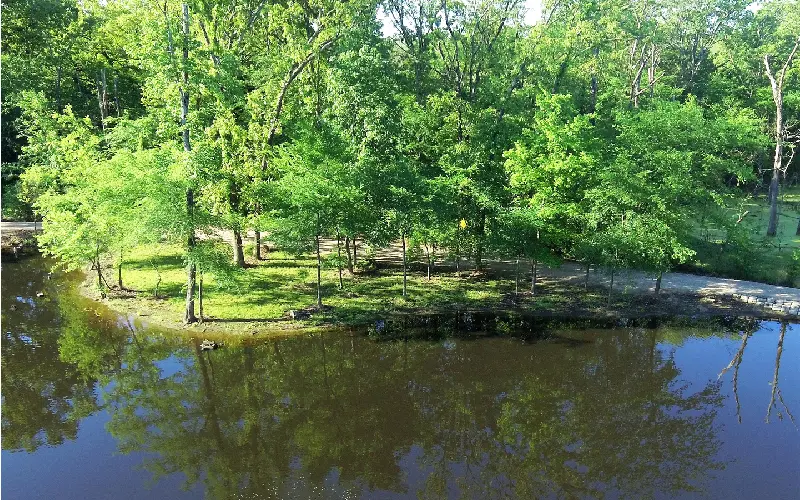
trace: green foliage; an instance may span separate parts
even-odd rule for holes
[[[242,234],[256,228],[281,248],[298,254],[312,249],[320,238],[340,237],[382,247],[408,236],[413,256],[434,263],[436,254],[476,260],[508,256],[555,263],[567,257],[608,266],[663,272],[706,252],[697,229],[721,231],[732,223],[727,207],[733,197],[758,189],[771,146],[763,130],[773,119],[772,96],[762,68],[764,55],[787,58],[798,31],[796,0],[769,1],[755,14],[739,0],[664,4],[584,1],[546,4],[541,22],[526,26],[520,2],[436,2],[409,0],[343,2],[327,0],[256,3],[228,0],[189,4],[184,33],[184,4],[173,0],[157,6],[123,2],[78,4],[51,0],[13,1],[5,10],[3,52],[6,86],[3,98],[3,216],[23,217],[27,202],[44,221],[43,248],[71,269],[110,259],[118,261],[133,247],[166,243],[184,248],[183,258],[234,287],[234,271],[223,265],[228,250],[198,241],[221,230],[233,232],[233,255],[240,256]],[[785,96],[787,126],[794,131],[798,105],[796,67],[788,67]],[[741,262],[723,266],[732,271],[757,255],[748,250],[748,234],[732,234],[724,244]],[[794,135],[787,135],[787,179],[796,173],[796,160],[790,160]],[[383,31],[376,12],[383,11],[394,32]],[[346,253],[324,266],[343,267]]]

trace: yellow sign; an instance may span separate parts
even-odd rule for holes
[[[462,230],[466,228],[467,226],[467,224],[465,220],[463,219],[461,219],[459,223],[459,226]]]

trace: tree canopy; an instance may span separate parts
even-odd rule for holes
[[[472,258],[479,270],[487,257],[525,257],[537,262],[573,258],[598,264],[663,272],[693,257],[698,218],[711,218],[728,228],[736,215],[724,208],[730,195],[768,188],[776,201],[779,184],[796,177],[800,76],[794,63],[800,35],[797,0],[776,0],[757,5],[735,0],[659,2],[607,0],[544,2],[538,19],[526,12],[534,6],[526,1],[334,0],[226,0],[167,2],[15,0],[4,3],[3,214],[11,216],[28,206],[44,220],[43,248],[73,267],[120,255],[133,246],[160,241],[184,244],[187,264],[187,316],[193,297],[197,236],[219,230],[230,231],[233,264],[244,267],[242,236],[249,230],[266,231],[289,248],[308,249],[324,237],[351,240],[383,245],[400,238]]]

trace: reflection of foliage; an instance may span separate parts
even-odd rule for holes
[[[174,361],[181,368],[166,377],[158,371],[159,358],[149,358],[153,368],[119,372],[108,400],[114,410],[109,428],[123,451],[147,451],[153,456],[147,467],[157,477],[183,471],[189,484],[204,480],[209,497],[225,497],[234,489],[245,495],[281,497],[304,491],[335,491],[338,496],[373,489],[404,491],[415,488],[421,496],[440,496],[455,488],[468,496],[486,496],[501,490],[517,496],[601,494],[608,489],[631,495],[677,494],[701,486],[704,475],[722,465],[714,461],[718,445],[712,423],[721,400],[718,384],[711,384],[693,395],[676,381],[679,373],[669,354],[657,347],[655,332],[579,338],[568,347],[555,343],[542,343],[533,350],[509,341],[375,342],[356,337],[326,335],[270,341],[266,344],[208,352],[182,350]],[[409,478],[418,471],[426,480],[411,485]],[[138,347],[132,343],[125,356],[133,356]]]
[[[43,444],[58,444],[77,435],[78,419],[98,409],[92,387],[98,380],[109,389],[103,397],[112,417],[108,427],[123,453],[148,452],[145,465],[157,479],[173,473],[184,473],[188,486],[202,482],[210,498],[228,498],[234,490],[246,497],[358,497],[376,490],[403,491],[423,497],[560,496],[630,495],[635,496],[673,495],[703,487],[703,477],[723,465],[715,461],[718,444],[712,423],[721,400],[717,383],[693,393],[679,383],[679,372],[668,350],[657,343],[665,338],[681,342],[683,337],[664,330],[629,329],[600,335],[573,330],[598,326],[575,323],[565,330],[548,323],[535,324],[518,317],[497,318],[476,314],[418,320],[403,325],[434,333],[411,342],[387,321],[376,334],[380,340],[337,334],[312,335],[202,352],[198,340],[191,346],[119,327],[122,320],[90,310],[53,280],[24,282],[3,281],[3,322],[13,326],[3,341],[3,447],[32,450]],[[451,331],[498,332],[514,335],[523,326],[530,333],[515,340],[451,338]],[[744,331],[749,325],[734,324],[716,331]],[[20,269],[33,277],[44,275],[42,269]],[[44,289],[45,299],[28,300]],[[32,259],[18,266],[43,265]]]
[[[696,394],[689,394],[675,380],[679,373],[673,361],[656,347],[655,331],[642,335],[604,337],[596,342],[585,371],[565,370],[547,379],[526,377],[505,402],[500,426],[508,440],[513,438],[521,443],[520,454],[527,466],[545,472],[547,490],[555,488],[567,494],[598,495],[609,485],[626,496],[649,497],[659,492],[693,491],[693,485],[712,469],[721,467],[711,461],[719,446],[712,425],[716,410],[722,403],[718,384],[710,384]],[[577,394],[571,388],[576,386],[583,388]],[[542,412],[542,401],[547,401],[546,411]]]
[[[74,366],[83,377],[89,380],[96,380],[118,369],[127,334],[116,326],[117,320],[109,315],[92,313],[85,311],[71,303],[67,303],[60,306],[62,321],[61,333],[58,339],[58,344],[60,359]]]
[[[29,259],[16,263],[3,265],[7,277],[2,280],[2,321],[4,328],[2,344],[2,449],[35,451],[40,446],[54,446],[76,438],[79,420],[97,410],[93,381],[84,379],[75,367],[59,359],[58,342],[60,330],[65,324],[59,316],[57,303],[70,300],[64,286],[53,280],[46,280],[45,262],[40,259]],[[26,276],[26,279],[11,279],[12,276]],[[43,292],[45,297],[37,298],[37,292]]]

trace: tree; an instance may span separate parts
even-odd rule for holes
[[[313,248],[316,254],[317,274],[317,306],[322,307],[322,294],[321,271],[323,265],[319,240],[340,228],[349,207],[363,203],[363,194],[357,186],[353,184],[346,168],[348,150],[335,131],[323,125],[323,128],[309,128],[293,142],[281,146],[279,154],[274,161],[281,174],[277,185],[278,209],[274,215],[273,238],[290,248],[301,251]]]
[[[776,47],[772,50],[788,47],[788,55],[779,70],[772,68],[770,60],[773,54],[769,52],[772,47],[768,48],[763,57],[765,72],[769,79],[775,108],[775,149],[769,195],[770,214],[767,232],[767,236],[776,236],[778,219],[777,208],[780,175],[786,173],[783,166],[784,156],[784,142],[786,138],[786,126],[784,122],[784,86],[786,82],[787,72],[790,68],[800,46],[800,18],[797,14],[797,2],[787,2],[786,5],[779,5],[778,16],[785,16],[776,34],[779,44],[783,43],[784,47]],[[792,162],[790,158],[787,164]]]

